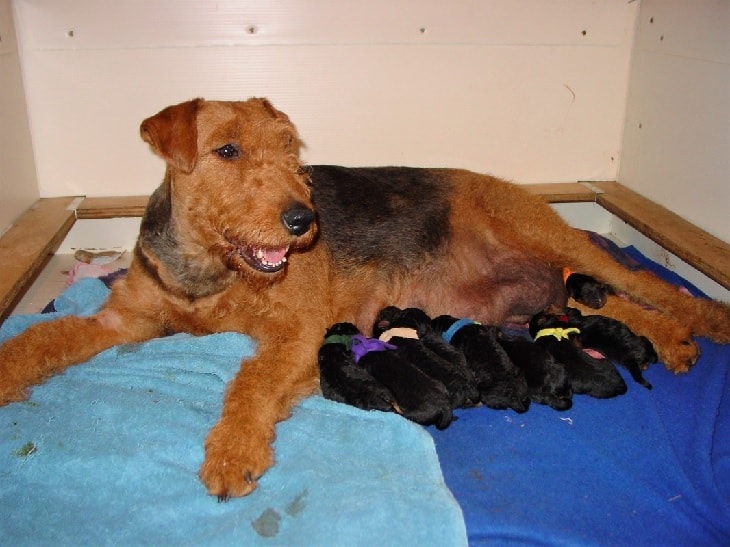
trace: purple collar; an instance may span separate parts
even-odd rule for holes
[[[367,353],[375,351],[382,351],[396,349],[396,346],[382,341],[375,338],[369,338],[362,335],[354,335],[352,338],[352,345],[351,350],[356,363]]]

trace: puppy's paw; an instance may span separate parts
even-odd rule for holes
[[[205,442],[205,459],[199,473],[199,477],[206,487],[209,494],[217,497],[219,501],[226,501],[232,497],[240,497],[250,494],[258,485],[257,481],[269,467],[273,466],[273,451],[270,445],[270,438],[266,435],[241,435],[240,427],[235,429],[219,422],[210,432]]]

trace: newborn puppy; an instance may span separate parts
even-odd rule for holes
[[[580,339],[580,329],[571,321],[567,315],[558,315],[542,312],[533,317],[530,322],[530,333],[534,337],[535,343],[549,352],[557,362],[565,366],[569,376],[572,390],[576,394],[585,394],[598,398],[608,398],[623,394],[627,391],[626,383],[610,361],[606,359],[597,359],[587,354],[583,349]]]
[[[362,334],[352,323],[337,323],[328,329],[325,335],[324,342],[319,350],[318,359],[320,374],[320,385],[323,396],[328,399],[347,404],[366,410],[394,411],[396,404],[396,400],[393,394],[383,384],[378,381],[361,365],[356,363],[352,350],[353,337]]]
[[[440,333],[443,339],[462,352],[470,369],[474,373],[482,404],[494,409],[511,409],[521,413],[528,410],[530,402],[529,392],[526,380],[522,372],[511,360],[505,350],[497,340],[497,328],[480,324],[469,320],[460,320],[450,315],[443,315],[433,319],[432,324],[435,332]]]
[[[396,346],[396,353],[403,358],[417,367],[426,375],[441,382],[445,386],[451,397],[452,408],[472,406],[479,402],[480,395],[474,374],[467,364],[465,356],[450,346],[432,329],[431,320],[425,312],[416,308],[401,309],[390,305],[379,312],[374,324],[373,336]]]
[[[566,272],[565,284],[567,295],[571,298],[593,309],[599,309],[603,307],[609,294],[615,294],[612,288],[608,285],[600,282],[590,276],[583,274]]]
[[[572,308],[566,308],[566,313],[571,317],[571,322],[577,325],[580,330],[580,339],[583,347],[594,349],[600,352],[610,360],[626,368],[635,381],[648,389],[652,389],[651,384],[643,377],[642,372],[652,363],[658,360],[657,354],[650,340],[643,336],[637,336],[623,323],[614,319],[597,315],[583,316],[579,310]]]
[[[498,340],[514,364],[522,370],[527,384],[530,400],[536,403],[547,405],[556,410],[566,410],[572,408],[572,390],[568,373],[565,366],[557,362],[543,347],[523,338],[500,336]]]
[[[369,410],[395,411],[410,420],[423,425],[434,425],[440,429],[447,427],[453,419],[449,396],[444,385],[422,373],[420,369],[396,354],[394,346],[364,336],[351,323],[338,323],[329,328],[319,352],[320,380],[323,395],[327,398]]]

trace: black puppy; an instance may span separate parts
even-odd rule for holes
[[[381,310],[377,316],[373,328],[373,336],[396,346],[396,354],[417,367],[426,375],[441,382],[450,394],[452,408],[472,406],[480,401],[480,395],[475,377],[468,365],[465,356],[443,341],[439,335],[432,329],[430,317],[422,310],[415,308],[400,309],[392,305]]]
[[[613,288],[606,284],[600,282],[590,276],[583,274],[564,271],[566,292],[569,297],[593,309],[599,309],[604,306],[608,295],[615,294]]]
[[[594,349],[600,352],[610,360],[626,368],[635,381],[648,389],[652,389],[651,384],[642,376],[642,370],[658,360],[657,354],[651,342],[648,338],[634,334],[625,324],[615,319],[597,315],[591,315],[583,316],[580,311],[574,308],[566,308],[565,312],[570,317],[571,323],[576,325],[580,330],[580,339],[583,347]]]
[[[572,390],[568,373],[566,367],[556,361],[544,348],[525,338],[501,336],[501,331],[498,335],[498,340],[514,364],[522,370],[528,386],[530,400],[536,403],[547,405],[558,411],[569,410],[572,406]]]
[[[597,359],[587,354],[583,349],[580,338],[580,330],[576,324],[570,320],[568,315],[558,315],[545,312],[541,312],[533,317],[530,322],[529,329],[536,343],[548,351],[558,363],[564,365],[568,373],[572,389],[575,394],[585,394],[599,398],[608,398],[623,394],[627,391],[627,385],[612,363],[605,359]]]
[[[580,323],[582,344],[586,347],[598,350],[611,360],[627,368],[634,380],[648,389],[652,387],[643,377],[641,371],[659,359],[651,342],[645,337],[636,335],[623,323],[614,319],[596,315],[582,316],[579,310],[572,308],[566,308],[566,312],[570,315],[572,320]],[[608,294],[616,294],[612,287],[584,274],[572,273],[564,271],[567,296],[596,310],[604,306]]]
[[[530,402],[529,392],[527,382],[522,372],[511,360],[505,350],[497,341],[497,328],[480,324],[466,319],[460,319],[447,315],[441,315],[432,321],[433,330],[442,336],[443,340],[451,344],[465,356],[467,364],[474,374],[482,403],[493,409],[505,409],[510,408],[521,413],[528,410]]]
[[[320,372],[320,385],[323,396],[328,399],[344,403],[366,410],[392,411],[397,407],[395,397],[383,384],[378,381],[361,365],[355,363],[355,358],[352,351],[353,337],[361,334],[355,325],[348,323],[337,323],[327,330],[324,341],[319,351],[318,360]]]
[[[320,381],[323,394],[326,398],[353,405],[366,410],[374,409],[397,412],[410,420],[423,425],[433,425],[442,430],[454,420],[448,391],[441,383],[427,376],[417,367],[397,354],[394,347],[364,336],[351,323],[338,323],[329,329],[319,353]]]

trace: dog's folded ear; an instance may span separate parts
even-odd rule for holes
[[[288,115],[274,107],[272,103],[266,98],[256,98],[269,113],[275,118],[277,118],[291,124],[290,117],[289,119]]]
[[[140,127],[140,133],[143,140],[151,145],[154,152],[165,160],[170,165],[186,173],[190,173],[194,169],[197,157],[197,131],[196,116],[203,99],[196,99],[168,107],[155,115],[143,121]]]

